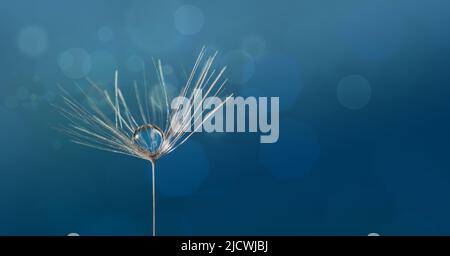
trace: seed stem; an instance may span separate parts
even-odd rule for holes
[[[152,222],[153,226],[152,233],[153,236],[156,236],[156,200],[155,181],[155,160],[151,160],[150,163],[151,161],[152,171],[151,169],[152,175]]]

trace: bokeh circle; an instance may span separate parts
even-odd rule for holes
[[[245,83],[250,80],[254,73],[255,68],[253,58],[246,52],[242,50],[232,50],[227,53],[223,58],[223,65],[227,67],[225,75],[231,83],[236,84],[241,84]]]
[[[177,2],[172,0],[160,1],[151,1],[139,0],[134,2],[130,9],[126,12],[126,29],[133,43],[146,52],[153,54],[165,52],[172,50],[181,42],[182,37],[173,25],[173,15],[178,6]]]
[[[174,23],[176,28],[181,34],[186,35],[193,35],[199,33],[204,23],[204,17],[203,13],[201,9],[195,6],[191,5],[183,5],[176,10],[174,17]]]
[[[340,103],[345,107],[349,109],[355,110],[360,109],[364,107],[369,103],[371,96],[371,87],[367,79],[360,75],[350,75],[342,78],[338,85],[337,90],[337,97]]]
[[[98,29],[97,34],[100,41],[106,42],[111,41],[113,36],[113,32],[111,28],[107,26],[103,26]]]
[[[242,45],[242,49],[252,56],[255,59],[262,57],[265,54],[266,50],[266,43],[261,37],[257,36],[248,36],[243,40]]]
[[[31,57],[38,57],[46,51],[48,47],[48,39],[46,31],[42,28],[38,26],[30,26],[23,28],[20,32],[18,36],[18,47],[20,52],[26,56]]]
[[[88,52],[81,48],[74,48],[67,50],[60,55],[58,61],[59,66],[62,71],[66,77],[73,79],[79,79],[85,77],[90,71],[92,66],[92,62],[91,57]]]

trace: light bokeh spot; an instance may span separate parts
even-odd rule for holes
[[[369,103],[371,96],[371,87],[367,79],[360,75],[351,75],[343,78],[339,83],[337,89],[337,97],[340,103],[345,107],[349,109],[355,110],[360,109],[364,107]]]
[[[253,58],[246,52],[242,50],[233,50],[229,52],[224,56],[223,66],[227,66],[226,75],[230,82],[234,84],[241,84],[245,83],[250,80],[254,73],[255,69]]]
[[[107,26],[102,26],[104,27],[99,28],[97,32],[98,37],[100,41],[106,42],[111,41],[113,37],[113,32],[111,28]]]
[[[65,76],[72,79],[79,79],[85,77],[91,69],[92,65],[91,55],[83,49],[79,48],[73,48],[65,51],[59,56],[58,63],[60,68]]]
[[[199,33],[204,23],[204,17],[203,13],[201,9],[195,6],[191,5],[183,5],[176,10],[174,17],[174,23],[176,28],[181,34],[186,35],[193,35]]]
[[[38,26],[30,26],[23,28],[20,32],[18,36],[18,47],[20,52],[24,55],[28,57],[38,57],[46,51],[48,47],[48,39],[46,31],[42,28]]]
[[[131,41],[139,47],[139,48],[147,53],[154,54],[171,51],[180,43],[181,43],[182,37],[175,27],[173,21],[173,16],[179,4],[173,0],[158,1],[138,0],[133,2],[132,6],[127,11],[125,17],[126,23],[125,27],[130,37]]]
[[[243,50],[247,52],[249,54],[255,59],[262,57],[265,54],[266,50],[266,43],[261,37],[255,36],[248,36],[243,40],[242,45]]]

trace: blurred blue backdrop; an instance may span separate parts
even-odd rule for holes
[[[0,235],[64,235],[74,232],[84,235],[151,235],[151,211],[150,164],[141,160],[89,149],[70,143],[68,138],[50,128],[64,121],[50,104],[58,102],[57,84],[74,89],[74,82],[84,85],[87,77],[110,87],[115,69],[120,70],[122,87],[142,80],[143,62],[150,73],[151,58],[161,58],[174,90],[182,84],[184,69],[189,71],[202,45],[220,51],[220,65],[228,65],[229,91],[239,95],[280,96],[280,141],[276,144],[259,144],[259,134],[250,133],[198,134],[172,154],[159,161],[157,172],[158,235],[366,235],[373,232],[389,235],[450,235],[450,121],[450,2],[445,0],[428,0],[262,1],[258,0],[134,1],[107,1],[7,0],[0,3],[0,117],[3,124],[0,128]]]

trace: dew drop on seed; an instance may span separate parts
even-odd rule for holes
[[[155,154],[159,149],[161,145],[163,140],[163,136],[161,132],[157,129],[149,125],[145,125],[140,127],[139,127],[136,131],[133,136],[133,140],[137,145],[151,154]]]

